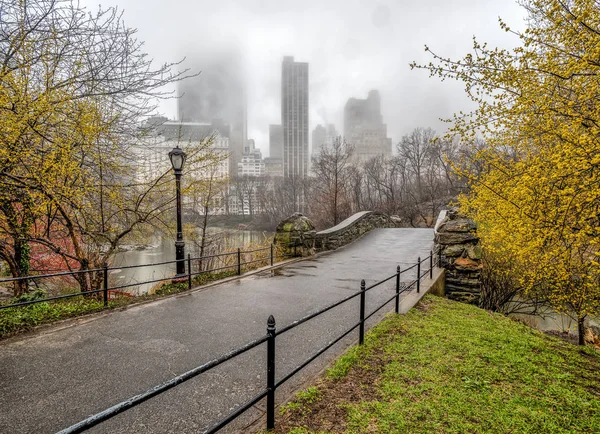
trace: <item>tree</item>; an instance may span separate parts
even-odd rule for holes
[[[8,263],[13,277],[24,276],[29,272],[29,250],[34,243],[62,257],[67,269],[88,269],[91,261],[98,265],[98,244],[108,244],[110,253],[135,226],[159,218],[171,202],[154,194],[164,182],[164,176],[140,186],[131,179],[131,163],[134,159],[133,146],[141,139],[140,120],[153,112],[158,98],[170,97],[163,90],[164,86],[186,77],[186,71],[174,72],[175,63],[154,67],[142,49],[142,43],[134,38],[135,31],[126,27],[118,10],[111,8],[91,14],[68,0],[35,0],[24,2],[0,0],[0,210],[0,257]],[[86,289],[94,284],[82,273],[81,288]],[[15,294],[28,290],[25,285],[16,285]]]
[[[350,214],[350,209],[347,187],[351,172],[349,171],[350,161],[353,151],[353,146],[345,142],[341,137],[337,137],[334,141],[331,147],[322,146],[319,153],[312,160],[312,170],[315,176],[314,188],[317,195],[312,199],[319,203],[324,211],[324,215],[320,219],[322,224],[326,227],[336,225]]]
[[[201,239],[197,243],[199,256],[198,271],[203,271],[207,265],[203,258],[209,251],[212,255],[214,253],[210,251],[211,243],[214,237],[209,233],[209,220],[215,204],[222,205],[223,197],[223,193],[227,188],[227,179],[220,178],[218,174],[218,162],[205,171],[206,177],[203,181],[199,183],[194,192],[200,207],[201,214],[200,231],[199,235]]]
[[[402,157],[387,158],[381,155],[372,158],[364,163],[363,167],[365,188],[364,201],[367,209],[379,211],[389,214],[398,214],[401,210],[406,189],[406,165]]]
[[[501,28],[518,36],[522,45],[512,50],[490,48],[474,39],[473,51],[460,60],[452,60],[433,53],[434,62],[426,66],[412,66],[427,68],[433,76],[464,81],[467,95],[478,105],[473,113],[455,115],[453,132],[469,143],[482,134],[488,146],[472,153],[473,165],[482,170],[462,172],[470,179],[471,194],[462,198],[462,206],[479,224],[483,247],[492,253],[505,256],[517,261],[518,281],[526,293],[540,295],[558,311],[573,315],[578,323],[579,343],[583,344],[585,317],[600,313],[600,264],[598,260],[600,236],[600,74],[600,9],[597,0],[531,0],[523,3],[529,14],[526,31],[512,31],[505,22],[500,21]]]
[[[430,128],[415,128],[410,134],[403,136],[397,146],[398,155],[397,164],[401,169],[403,189],[403,202],[399,212],[413,226],[423,226],[432,227],[441,209],[457,196],[460,186],[460,182],[450,167],[449,163],[459,151],[461,145],[455,140],[445,140],[437,136],[435,131]]]

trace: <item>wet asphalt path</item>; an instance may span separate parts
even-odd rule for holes
[[[428,255],[432,245],[433,231],[428,229],[377,229],[347,247],[322,254],[317,257],[178,297],[170,298],[75,322],[73,326],[46,330],[39,334],[0,343],[0,433],[52,433],[212,359],[265,334],[267,317],[273,313],[279,328],[359,290],[362,277],[368,285],[395,273],[396,265],[406,266],[415,262],[417,257]],[[266,378],[266,343],[90,430],[96,433],[193,433],[200,432],[264,389]],[[278,337],[276,381],[313,353],[358,321],[358,297]],[[277,391],[278,400],[284,399],[296,387],[316,373],[357,339],[357,330]],[[393,279],[367,293],[367,313],[394,293]],[[264,403],[260,403],[229,429],[237,428],[259,414]],[[401,277],[403,281],[411,281],[415,274]]]

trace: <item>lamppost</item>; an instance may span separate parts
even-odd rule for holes
[[[180,276],[185,274],[184,248],[185,244],[183,240],[182,227],[181,187],[181,178],[183,166],[186,158],[185,152],[177,146],[177,147],[169,152],[169,156],[176,179],[176,203],[177,225],[177,232],[175,245],[176,251],[176,276]]]

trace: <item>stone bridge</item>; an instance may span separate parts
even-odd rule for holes
[[[365,233],[369,227],[394,225],[393,219],[374,213],[363,213],[328,231],[300,236],[306,251],[337,248],[302,259],[295,259],[243,276],[152,302],[66,321],[0,343],[0,428],[9,433],[52,433],[212,359],[265,334],[267,316],[273,313],[279,328],[359,290],[361,278],[369,285],[395,274],[396,266],[407,267],[432,250],[434,233],[433,229],[376,228]],[[100,425],[91,432],[129,433],[196,433],[227,414],[265,387],[265,349],[263,345]],[[278,337],[276,378],[280,378],[306,358],[356,322],[359,306],[356,298]],[[295,389],[319,372],[358,338],[353,334],[339,343],[278,390],[277,399],[281,402]],[[393,279],[367,293],[367,313],[394,293],[395,287]],[[247,412],[231,429],[239,429],[262,413],[259,405]],[[421,295],[444,273],[437,269],[432,280],[424,278]],[[415,294],[407,294],[401,301],[404,311],[416,302]],[[416,278],[413,270],[401,278],[408,282]],[[357,241],[346,243],[363,234]]]

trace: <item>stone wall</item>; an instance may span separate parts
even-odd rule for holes
[[[309,256],[315,252],[302,247],[314,242],[315,229],[312,221],[297,211],[293,215],[279,223],[277,227],[274,239],[274,243],[285,249],[286,254],[300,254],[303,256]],[[299,247],[302,251],[297,251]]]
[[[388,228],[401,227],[401,220],[396,216],[389,216],[379,212],[365,211],[357,213],[333,227],[319,232],[315,231],[311,221],[300,213],[296,213],[279,224],[275,237],[275,242],[280,244],[295,243],[300,247],[303,257],[317,252],[337,249],[357,239],[370,230],[377,228]]]
[[[314,247],[316,251],[334,250],[347,244],[359,238],[366,233],[375,228],[393,228],[399,226],[399,219],[387,215],[380,212],[366,211],[357,213],[333,227],[316,233],[314,240]]]
[[[435,227],[435,253],[441,253],[441,262],[446,271],[445,293],[448,298],[477,305],[479,301],[481,286],[482,253],[474,221],[458,214],[456,210],[446,210],[441,212]]]

